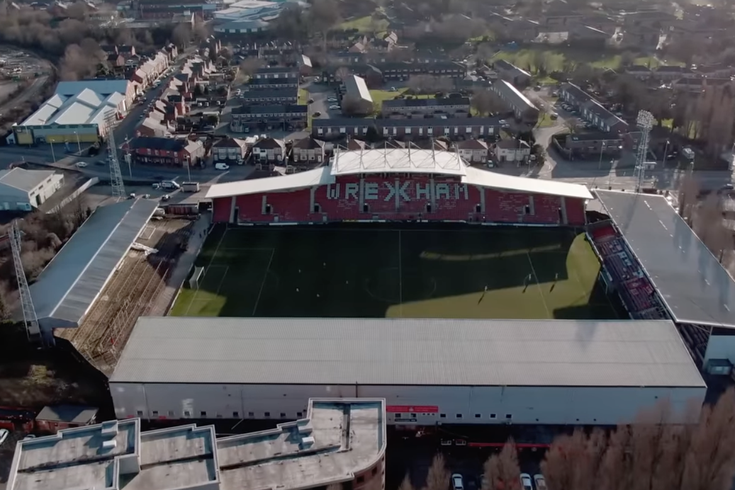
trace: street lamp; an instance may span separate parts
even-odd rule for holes
[[[663,156],[663,162],[665,166],[666,162],[668,154],[668,147],[670,143],[670,141],[668,138],[666,141],[665,148]]]
[[[604,149],[605,149],[607,144],[606,141],[602,141],[601,144],[600,154],[598,166],[598,170],[601,170],[601,167]]]
[[[79,135],[77,131],[74,131],[74,135],[75,134],[78,146],[78,151],[81,155],[81,148]]]

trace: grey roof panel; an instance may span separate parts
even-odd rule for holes
[[[637,386],[704,387],[704,382],[671,321],[580,321],[401,319],[292,319],[144,317],[139,319],[110,382],[173,383],[202,383],[376,385],[603,386]]]
[[[729,274],[663,196],[597,190],[597,195],[611,217],[615,222],[677,322],[730,327],[735,328],[735,283]]]
[[[158,204],[154,201],[145,199],[137,199],[99,207],[77,231],[47,266],[30,289],[41,327],[47,329],[62,327],[76,327],[85,315],[132,244],[151,217]]]
[[[0,171],[0,183],[27,192],[31,192],[49,177],[55,173],[54,171],[40,170],[28,170],[21,168],[14,168],[8,170]]]

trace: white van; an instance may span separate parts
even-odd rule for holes
[[[215,169],[218,170],[227,170],[230,168],[228,164],[224,163],[216,163],[215,165]]]

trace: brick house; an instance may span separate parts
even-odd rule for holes
[[[269,137],[268,137],[260,140],[253,145],[252,150],[253,158],[258,162],[266,162],[270,163],[281,162],[284,160],[286,153],[285,141]]]
[[[231,112],[231,117],[230,126],[232,131],[237,132],[248,132],[253,129],[258,130],[276,129],[285,130],[293,130],[306,128],[307,123],[308,107],[304,105],[290,104],[286,105],[245,105],[233,108]]]
[[[487,143],[482,140],[470,139],[455,143],[455,147],[460,157],[461,157],[468,162],[473,163],[484,163],[488,161],[489,151]]]
[[[190,141],[186,139],[180,139],[153,137],[138,137],[130,141],[127,145],[123,145],[123,149],[130,150],[136,163],[151,164],[170,166],[183,167],[198,164],[205,154],[205,150],[203,144],[199,141]]]
[[[246,158],[249,150],[249,145],[243,140],[229,137],[215,142],[212,146],[213,163],[224,163],[241,165]]]
[[[239,98],[246,104],[297,104],[298,100],[298,90],[295,86],[290,88],[268,89],[247,91],[241,94]]]
[[[434,98],[425,99],[396,99],[383,101],[382,105],[381,112],[384,117],[402,116],[407,117],[414,115],[422,117],[427,114],[443,114],[453,117],[468,117],[470,113],[470,99],[466,97],[457,97],[455,98],[442,98],[438,99]]]
[[[296,163],[320,163],[324,161],[325,155],[325,142],[311,137],[307,137],[293,143],[291,156],[293,161]]]
[[[444,136],[453,140],[471,139],[486,136],[494,136],[500,133],[500,118],[496,117],[485,118],[474,117],[472,118],[446,118],[378,119],[344,118],[316,119],[312,121],[312,136],[321,139],[332,139],[348,135],[354,137],[367,137],[371,131],[377,136],[398,139],[411,139]]]
[[[508,139],[498,141],[495,146],[495,158],[501,162],[519,162],[527,160],[530,155],[530,147],[528,143],[522,140],[516,140]]]

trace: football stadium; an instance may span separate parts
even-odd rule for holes
[[[702,373],[730,375],[735,354],[735,290],[732,279],[663,196],[588,189],[582,185],[510,176],[469,166],[453,152],[402,149],[336,152],[329,165],[290,175],[212,185],[207,196],[212,199],[214,224],[186,286],[180,290],[169,316],[140,318],[109,382],[117,416],[178,419],[296,419],[305,413],[309,398],[333,396],[386,398],[389,424],[414,427],[442,424],[612,425],[631,422],[666,399],[671,423],[696,421],[707,389]],[[594,199],[603,213],[587,212],[587,204]]]

